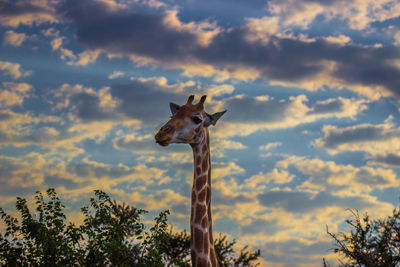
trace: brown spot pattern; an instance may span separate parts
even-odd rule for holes
[[[197,204],[196,207],[195,212],[196,212],[194,220],[195,223],[200,224],[202,219],[204,216],[206,212],[206,207],[203,205]]]
[[[210,217],[209,219],[209,226],[208,224],[209,228],[209,232],[208,230],[209,234],[210,240],[213,240],[212,229],[212,221]]]
[[[215,266],[219,266],[215,251],[211,242],[213,242],[212,233],[211,210],[210,211],[211,193],[210,166],[208,150],[208,145],[204,143],[193,147],[195,156],[195,177],[192,195],[192,207],[191,222],[197,225],[196,227],[191,227],[192,235],[192,246],[195,251],[192,255],[192,260],[193,266],[206,267]],[[197,253],[200,253],[203,252],[210,255],[206,258],[197,257]],[[201,172],[208,171],[208,175],[201,175]],[[206,230],[208,232],[202,232],[199,228]],[[199,204],[205,202],[205,205]],[[208,257],[210,261],[206,261]],[[197,259],[193,259],[194,256]],[[208,186],[204,185],[208,184]]]
[[[203,229],[207,229],[208,227],[208,218],[206,217],[204,217],[202,221],[201,225]]]
[[[206,182],[206,178],[208,177],[204,176],[199,176],[201,177],[197,177],[196,182],[196,190],[200,190],[204,185]]]
[[[205,170],[208,168],[208,159],[209,158],[205,157],[202,163],[202,169]]]
[[[197,157],[196,160],[196,166],[199,166],[201,163],[201,157]]]
[[[202,231],[196,228],[194,230],[194,246],[196,250],[196,252],[201,253],[203,250],[203,235],[204,235]]]
[[[198,195],[198,201],[200,202],[204,202],[206,199],[206,188],[204,188]]]
[[[192,206],[195,204],[197,195],[195,191],[193,189],[192,191]]]
[[[204,251],[205,253],[209,253],[209,241],[207,237],[204,241]]]
[[[207,150],[207,146],[205,143],[202,148],[202,154],[206,154],[205,153]]]
[[[217,266],[216,257],[215,251],[213,247],[210,252],[211,264],[213,267],[216,266]]]
[[[197,267],[207,267],[207,263],[206,259],[202,258],[198,258],[198,262]]]

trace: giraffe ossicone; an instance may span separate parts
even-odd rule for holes
[[[216,254],[213,241],[212,232],[211,203],[211,175],[210,152],[208,127],[215,124],[226,111],[218,112],[211,115],[204,111],[204,103],[207,97],[203,95],[197,104],[193,104],[194,99],[194,95],[190,95],[185,105],[180,106],[170,102],[170,107],[172,115],[171,119],[159,130],[155,137],[156,142],[162,146],[166,146],[172,143],[187,143],[192,147],[194,163],[194,177],[192,190],[191,211],[190,223],[191,233],[191,250],[192,266],[197,267],[206,267],[223,266]]]

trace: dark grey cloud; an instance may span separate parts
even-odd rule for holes
[[[386,154],[376,155],[375,155],[370,158],[369,163],[387,166],[391,167],[395,167],[400,168],[400,155],[391,153]]]
[[[156,153],[158,155],[163,155],[168,154],[172,152],[176,153],[179,152],[188,153],[189,146],[182,144],[174,144],[167,147],[162,147],[158,144],[156,144],[153,134],[149,137],[144,137],[132,138],[128,135],[125,136],[118,137],[113,140],[114,144],[114,147],[120,150],[128,150],[134,153],[139,154],[152,154]],[[174,163],[174,168],[182,170],[187,170],[185,169],[193,170],[193,164],[181,163]],[[165,118],[168,119],[168,117]]]
[[[165,26],[163,22],[165,15],[161,14],[139,13],[130,12],[125,10],[116,11],[112,11],[108,5],[100,1],[77,1],[67,1],[60,7],[60,11],[66,19],[72,22],[76,29],[78,39],[91,49],[101,48],[108,52],[120,54],[131,53],[150,57],[163,61],[178,60],[180,61],[191,58],[193,52],[198,46],[196,36],[192,34],[175,30]]]
[[[57,175],[45,175],[44,180],[44,184],[49,187],[57,188],[61,186],[63,186],[68,189],[76,189],[81,188],[89,184],[89,182],[83,182],[79,183],[67,178],[60,177]]]
[[[14,131],[0,130],[0,144],[17,143],[20,145],[22,144],[26,145],[33,144],[47,144],[61,139],[61,135],[57,135],[58,132],[52,128],[47,127],[44,127],[36,129],[30,128],[32,129],[26,129],[23,131],[17,133]]]
[[[238,203],[248,203],[253,201],[253,199],[244,195],[240,194],[234,195],[230,195],[224,194],[220,191],[216,191],[213,194],[212,200],[215,205],[224,205],[233,206]]]
[[[166,122],[170,115],[169,102],[175,102],[178,104],[185,104],[187,96],[179,95],[172,92],[163,91],[153,82],[143,82],[136,80],[134,80],[127,84],[112,85],[110,91],[111,95],[119,101],[118,111],[131,118],[139,119],[146,124],[154,125],[155,122]]]
[[[381,47],[363,47],[349,44],[345,46],[330,43],[322,39],[307,42],[289,38],[271,37],[269,43],[257,42],[250,42],[245,38],[249,30],[245,27],[235,27],[228,30],[222,30],[207,47],[199,45],[197,35],[188,31],[180,31],[167,26],[163,22],[166,14],[148,13],[136,13],[126,10],[111,10],[106,4],[95,1],[68,1],[60,9],[66,19],[70,21],[75,27],[78,40],[90,49],[101,49],[106,52],[129,55],[134,54],[151,58],[166,63],[199,62],[230,70],[240,67],[251,67],[260,71],[265,78],[295,82],[301,79],[311,78],[325,69],[324,64],[328,61],[336,62],[337,68],[333,75],[351,84],[361,84],[367,86],[376,85],[383,86],[399,96],[400,92],[400,70],[389,61],[400,57],[400,51],[398,47],[391,46]]]
[[[230,31],[224,32],[215,37],[210,45],[197,51],[196,57],[207,63],[210,63],[219,67],[230,69],[234,67],[252,67],[262,72],[264,76],[269,79],[276,79],[280,80],[293,81],[319,73],[323,67],[321,60],[323,55],[321,50],[327,50],[326,43],[321,41],[318,42],[308,43],[290,39],[282,39],[274,36],[267,44],[260,42],[250,43],[245,39],[248,33],[246,28],[237,28]]]
[[[390,181],[388,181],[387,177],[382,176],[382,174],[378,173],[379,174],[374,174],[374,173],[367,169],[361,168],[357,173],[355,180],[356,181],[361,184],[369,185],[374,186],[380,186],[390,184]]]
[[[154,140],[152,137],[151,139],[137,140],[131,139],[126,136],[125,136],[114,139],[114,146],[118,149],[127,150],[131,150],[132,152],[139,153],[149,153],[153,152],[156,147],[154,144]]]
[[[260,233],[268,235],[273,235],[277,233],[279,231],[283,231],[286,229],[276,220],[269,221],[262,219],[254,219],[250,224],[243,226],[240,227],[241,233],[241,235],[245,235],[250,234],[250,235]]]
[[[91,94],[83,92],[81,92],[71,96],[69,100],[70,105],[76,116],[80,119],[86,122],[122,119],[120,115],[112,110],[108,111],[101,107],[100,104],[101,100],[98,95]]]
[[[80,177],[106,177],[117,178],[128,175],[134,172],[134,170],[130,168],[126,168],[121,166],[109,165],[105,165],[95,164],[82,162],[72,165],[71,164],[68,168],[71,173],[74,173]]]
[[[20,162],[13,158],[6,157],[0,156],[0,181],[5,181],[12,178],[14,176],[14,172],[24,168],[26,166]]]
[[[334,206],[339,206],[344,208],[354,208],[359,209],[370,206],[368,205],[370,204],[361,198],[357,197],[340,197],[334,196],[326,192],[318,192],[315,196],[309,192],[293,191],[271,191],[258,195],[258,199],[263,206],[270,207],[281,208],[289,212],[298,213],[308,212],[316,209],[325,207]]]
[[[5,22],[10,19],[11,20],[20,17],[24,16],[26,17],[30,16],[30,19],[28,20],[25,19],[26,22],[30,20],[31,21],[42,20],[46,17],[49,18],[55,16],[56,14],[54,7],[54,1],[49,1],[45,4],[41,4],[34,1],[17,0],[13,1],[5,0],[0,0],[0,18],[0,22]]]
[[[175,93],[175,87],[171,88],[167,88],[160,85],[154,80],[140,80],[134,79],[128,83],[111,85],[110,89],[103,94],[98,92],[94,92],[91,90],[73,92],[63,92],[55,97],[59,98],[54,102],[59,101],[64,102],[67,100],[68,105],[65,110],[72,113],[80,120],[84,122],[101,121],[122,121],[128,119],[136,119],[141,121],[145,124],[149,124],[154,125],[154,123],[163,119],[168,119],[170,115],[169,102],[171,101],[180,104],[185,104],[187,96]],[[0,112],[0,118],[5,120],[10,119],[7,113]],[[108,99],[111,95],[112,100]]]
[[[3,110],[1,111],[0,112],[0,121],[8,121],[13,118],[12,113],[8,111]]]
[[[174,213],[182,215],[187,216],[187,214],[190,214],[190,204],[188,203],[180,203],[171,206],[171,209]]]
[[[331,101],[325,101],[317,102],[312,108],[312,110],[307,114],[324,114],[338,112],[342,112],[344,108],[344,104],[342,99],[340,98],[336,99],[332,99]]]
[[[267,101],[259,101],[252,97],[244,96],[240,98],[231,98],[225,101],[225,107],[228,111],[225,120],[233,122],[278,122],[285,118],[285,116],[288,112],[288,108],[292,105],[294,100],[290,100],[282,101],[274,99],[270,99]],[[242,112],[245,107],[246,112]]]
[[[47,9],[43,6],[38,5],[33,1],[26,1],[20,0],[12,1],[4,0],[0,0],[0,15],[14,16],[23,15],[34,13],[38,13],[43,12]]]
[[[339,63],[338,67],[335,73],[335,76],[344,80],[350,83],[359,83],[365,86],[383,86],[392,92],[397,96],[400,96],[400,82],[399,69],[394,64],[390,63],[392,60],[400,57],[400,50],[398,47],[392,46],[378,48],[366,47],[362,48],[358,47],[350,46],[339,49],[337,56],[334,53],[332,59]]]
[[[369,141],[378,141],[393,137],[396,133],[392,131],[389,131],[383,127],[378,125],[365,124],[341,129],[332,128],[328,128],[325,132],[325,136],[321,139],[319,139],[317,143],[322,146],[329,148],[335,148],[343,144],[362,142]]]
[[[276,262],[280,264],[285,264],[282,266],[288,267],[297,266],[302,263],[303,265],[310,264],[310,265],[315,264],[315,256],[319,255],[317,256],[328,254],[333,245],[332,242],[326,242],[318,241],[311,244],[306,244],[299,241],[299,240],[294,239],[281,242],[267,242],[264,246],[260,248],[262,252],[262,257],[271,262]],[[282,251],[285,255],[283,257]],[[322,263],[322,257],[321,259],[321,265]]]
[[[288,117],[293,117],[299,114],[304,114],[303,118],[310,115],[318,115],[322,117],[339,115],[337,116],[350,116],[355,115],[357,111],[346,114],[346,112],[349,108],[348,99],[342,98],[330,99],[323,101],[316,102],[314,105],[308,106],[306,103],[308,99],[301,95],[299,96],[283,100],[271,98],[267,100],[258,100],[254,97],[244,96],[226,99],[224,103],[226,109],[229,111],[226,115],[226,120],[234,122],[263,122],[267,123],[282,122]],[[361,106],[359,102],[353,105],[357,106],[356,110],[359,110]],[[247,112],[242,112],[244,107]]]

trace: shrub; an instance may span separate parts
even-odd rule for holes
[[[26,199],[17,197],[16,208],[22,218],[21,223],[15,218],[9,215],[0,207],[0,215],[6,226],[4,233],[0,233],[0,265],[9,266],[144,266],[190,266],[190,235],[185,231],[174,233],[167,223],[168,210],[162,212],[154,219],[154,223],[149,229],[141,222],[141,218],[147,211],[133,207],[125,203],[119,204],[102,191],[96,190],[94,197],[90,199],[90,206],[84,207],[81,210],[85,218],[83,224],[79,226],[66,221],[65,208],[54,189],[50,188],[46,192],[47,197],[45,199],[40,191],[36,192],[35,201],[36,208],[34,214],[29,210]],[[255,266],[261,251],[249,252],[246,246],[237,253],[233,249],[236,241],[228,242],[226,236],[221,235],[215,241],[216,251],[226,266]]]

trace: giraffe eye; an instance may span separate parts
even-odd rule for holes
[[[192,121],[196,124],[200,124],[202,121],[202,119],[198,117],[192,117]]]

